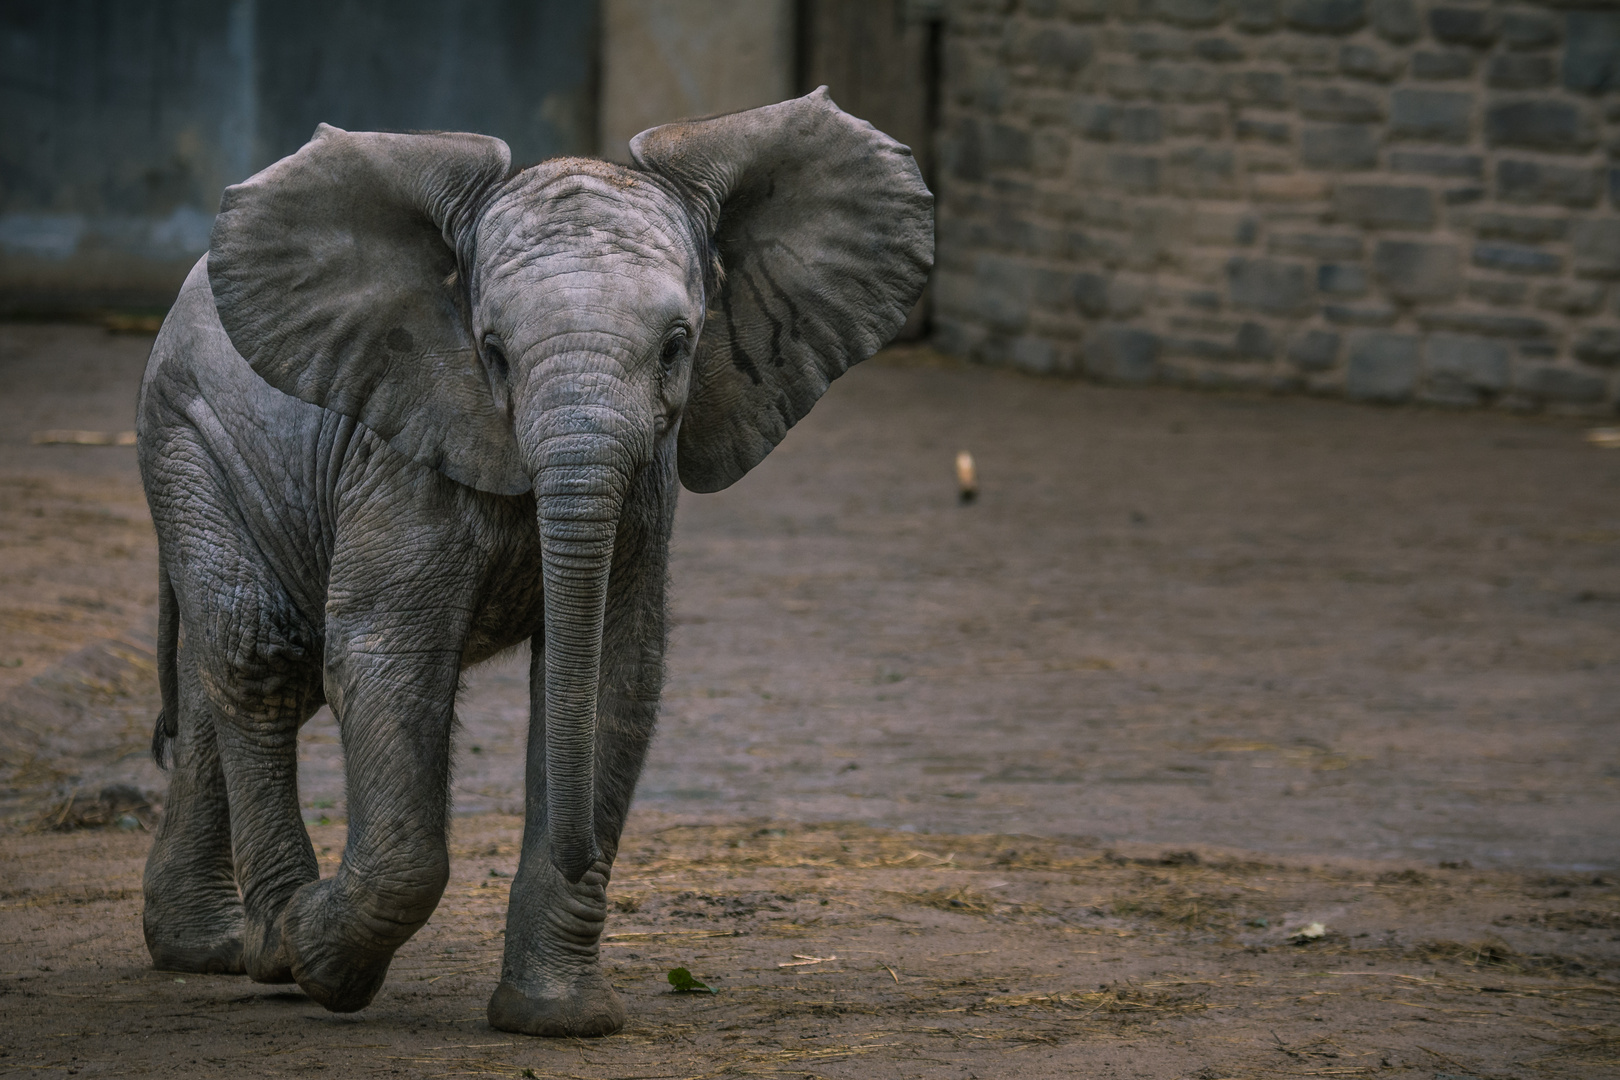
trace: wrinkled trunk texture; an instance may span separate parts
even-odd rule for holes
[[[543,564],[544,610],[546,813],[550,860],[569,882],[576,884],[600,857],[595,824],[595,741],[605,602],[622,498],[621,467],[623,451],[612,439],[599,435],[572,435],[555,438],[543,458],[536,489]]]

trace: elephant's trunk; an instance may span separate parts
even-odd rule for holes
[[[543,565],[544,629],[545,801],[550,860],[569,882],[576,884],[602,855],[596,838],[595,743],[606,595],[623,495],[622,445],[601,434],[570,434],[550,438],[537,478],[536,493]]]

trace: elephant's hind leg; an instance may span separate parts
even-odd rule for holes
[[[312,710],[313,690],[294,673],[268,678],[263,670],[225,675],[211,696],[228,793],[236,878],[241,886],[244,909],[243,949],[245,970],[255,981],[271,983],[293,982],[291,958],[282,937],[281,918],[286,905],[299,888],[319,877],[318,867],[300,811],[297,781],[297,733]]]
[[[145,940],[156,969],[205,973],[241,974],[245,971],[242,944],[243,909],[233,873],[229,810],[215,729],[201,701],[195,672],[181,670],[178,707],[179,715],[165,812],[158,827],[145,870],[143,925]]]

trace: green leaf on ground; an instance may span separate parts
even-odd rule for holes
[[[716,993],[714,989],[696,978],[692,974],[685,966],[672,968],[668,973],[667,978],[675,993]]]

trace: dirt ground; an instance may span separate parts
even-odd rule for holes
[[[147,339],[85,327],[0,325],[0,993],[0,1074],[241,1075],[832,1076],[1608,1076],[1620,1069],[1620,693],[1620,455],[1586,443],[1587,420],[1362,408],[1326,401],[1091,387],[955,366],[922,351],[891,353],[847,376],[765,464],[725,494],[683,499],[674,561],[675,629],[664,717],[615,878],[606,956],[633,1016],[625,1034],[593,1043],[545,1043],[492,1033],[481,1017],[498,967],[506,885],[516,857],[526,702],[521,656],[473,672],[460,712],[454,881],[437,915],[401,953],[375,1005],[352,1017],[331,1017],[288,988],[149,971],[139,937],[139,873],[163,780],[143,756],[155,707],[151,647],[155,552],[130,448],[30,444],[40,429],[128,430]],[[342,849],[344,808],[337,729],[324,714],[306,729],[300,783],[312,834],[329,867]],[[144,792],[100,814],[125,825],[53,832],[117,782]],[[951,459],[972,450],[984,484],[976,504],[956,503]],[[683,965],[718,994],[673,994],[666,974]]]

